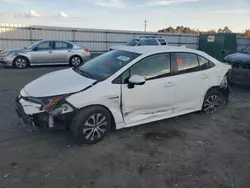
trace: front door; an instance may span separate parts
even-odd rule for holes
[[[45,42],[36,47],[31,51],[29,55],[30,55],[31,63],[34,64],[46,64],[53,63],[54,59],[53,46],[53,42]]]
[[[124,119],[126,124],[131,123],[135,123],[141,121],[146,121],[153,118],[163,117],[172,114],[172,111],[174,99],[174,90],[175,86],[172,79],[171,75],[171,71],[170,58],[169,54],[158,54],[153,56],[148,57],[140,61],[131,67],[128,71],[124,73],[123,77],[126,79],[126,77],[130,77],[134,75],[139,75],[144,77],[146,81],[144,85],[137,85],[132,88],[128,88],[128,84],[122,84],[122,108]]]

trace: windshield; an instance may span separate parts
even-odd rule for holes
[[[99,81],[104,80],[110,76],[112,75],[130,62],[142,54],[140,54],[135,53],[126,51],[119,50],[115,50],[106,53],[95,58],[87,62],[78,69],[79,73],[85,76]]]
[[[137,39],[132,39],[132,40],[126,43],[125,45],[130,46],[136,46],[139,42],[141,40]]]
[[[29,49],[28,50],[35,48],[34,47],[39,43],[41,42],[37,42],[35,43],[30,46],[25,49]]]

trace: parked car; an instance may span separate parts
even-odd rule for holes
[[[247,47],[240,52],[226,56],[224,60],[224,62],[228,63],[228,64],[232,65],[232,71],[230,72],[229,81],[232,83],[244,85],[250,85],[250,46]]]
[[[141,36],[135,39],[133,39],[129,41],[123,45],[115,46],[113,46],[109,49],[112,50],[117,49],[121,47],[128,46],[151,46],[168,45],[167,41],[163,38],[159,36]]]
[[[21,69],[25,68],[29,66],[38,65],[54,65],[69,64],[72,66],[78,66],[82,63],[90,59],[90,53],[88,48],[82,47],[70,42],[66,41],[62,41],[42,40],[26,48],[22,49],[9,50],[0,52],[0,64],[3,64],[7,66],[12,66]]]
[[[33,81],[25,86],[16,100],[16,108],[19,116],[23,118],[26,123],[35,126],[52,128],[56,126],[65,124],[69,126],[74,136],[79,143],[90,144],[96,143],[102,139],[112,128],[119,129],[160,120],[193,112],[202,110],[206,113],[213,113],[227,100],[229,93],[227,82],[227,73],[232,67],[220,62],[203,52],[181,47],[154,47],[145,46],[137,48],[127,47],[111,51],[92,59],[87,63],[79,67],[62,70],[47,74]]]

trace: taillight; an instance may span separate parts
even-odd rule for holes
[[[89,52],[89,49],[88,48],[84,48],[84,52]]]

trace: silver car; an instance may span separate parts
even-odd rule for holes
[[[75,67],[90,59],[90,53],[88,48],[82,47],[70,42],[66,41],[62,41],[42,40],[28,47],[23,49],[19,49],[3,51],[0,54],[0,64],[3,64],[7,66],[13,66],[20,69],[27,68],[25,67],[36,65],[57,65],[68,64]]]

